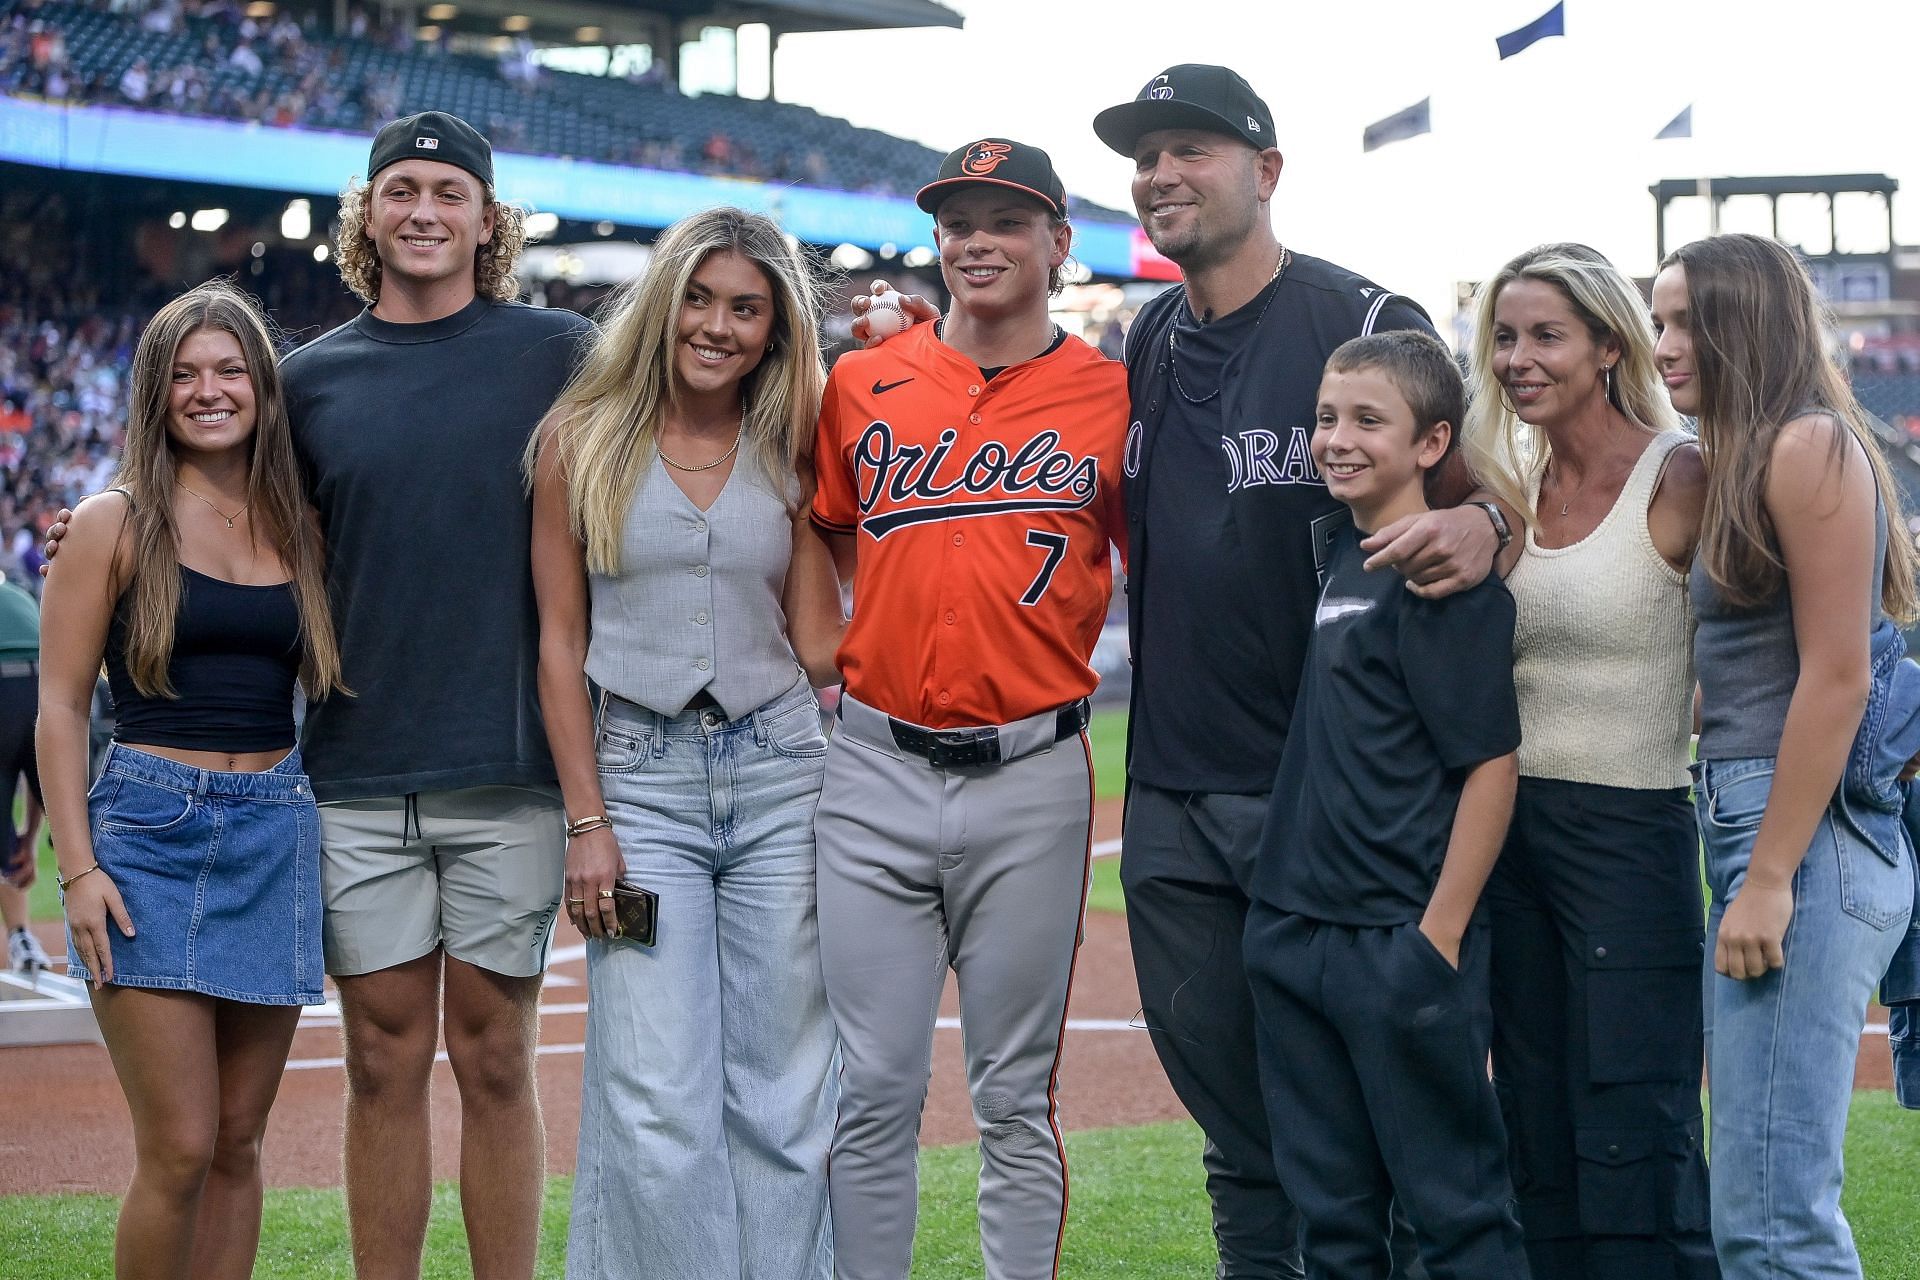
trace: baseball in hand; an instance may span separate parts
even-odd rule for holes
[[[878,339],[890,338],[904,331],[911,325],[903,310],[898,293],[888,292],[873,296],[865,313],[871,338]]]

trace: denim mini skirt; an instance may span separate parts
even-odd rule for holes
[[[114,880],[136,932],[130,939],[109,919],[114,985],[187,991],[249,1003],[274,1005],[317,1004],[324,999],[318,811],[297,748],[270,771],[225,772],[202,769],[114,743],[88,799],[93,851],[100,868]],[[75,953],[69,932],[69,974],[84,981],[92,978]]]

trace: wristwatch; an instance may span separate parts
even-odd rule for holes
[[[1489,501],[1481,501],[1468,504],[1486,511],[1496,534],[1499,550],[1505,550],[1512,540],[1513,535],[1502,510],[1496,503]]]

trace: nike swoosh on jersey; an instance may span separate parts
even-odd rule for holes
[[[871,394],[876,395],[883,394],[915,380],[912,376],[894,382],[888,383],[876,380],[871,389]]]

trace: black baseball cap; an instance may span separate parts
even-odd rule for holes
[[[1261,150],[1277,146],[1271,110],[1245,80],[1229,68],[1206,64],[1181,64],[1169,68],[1145,84],[1133,101],[1108,108],[1094,118],[1094,130],[1101,141],[1120,154],[1131,156],[1135,142],[1144,134],[1159,129],[1184,128],[1229,134]]]
[[[494,180],[492,149],[486,137],[459,117],[441,111],[426,111],[391,121],[376,134],[370,154],[367,176],[369,181],[384,168],[403,160],[418,158],[451,164],[465,170],[491,188]]]
[[[1068,218],[1066,191],[1045,150],[1003,138],[984,138],[950,152],[943,161],[936,179],[919,190],[915,203],[927,213],[935,213],[941,201],[961,187],[969,185],[990,185],[1016,190],[1036,198],[1062,219]]]

